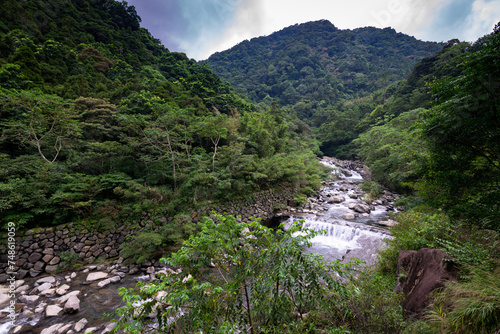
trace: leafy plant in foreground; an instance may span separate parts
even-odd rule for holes
[[[294,224],[286,231],[279,230],[275,232],[263,226],[257,221],[249,223],[238,223],[235,217],[215,215],[217,223],[207,218],[201,225],[201,232],[183,243],[183,247],[169,258],[162,260],[169,265],[183,269],[179,274],[166,276],[159,281],[141,286],[138,294],[132,289],[121,289],[120,293],[127,302],[126,306],[118,309],[117,314],[120,318],[117,328],[133,333],[144,333],[156,326],[162,332],[223,332],[227,333],[236,331],[254,333],[280,328],[284,330],[287,324],[301,321],[304,315],[313,310],[320,308],[328,311],[336,297],[347,297],[348,290],[339,282],[339,278],[351,278],[350,266],[334,262],[326,265],[319,255],[302,253],[303,248],[310,245],[310,239],[321,232],[309,230],[300,231],[299,224]]]

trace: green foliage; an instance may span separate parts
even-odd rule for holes
[[[218,222],[208,219],[201,224],[201,232],[185,241],[182,248],[164,261],[169,265],[182,268],[180,274],[167,276],[153,284],[143,285],[138,295],[132,290],[122,289],[121,293],[128,302],[126,306],[118,310],[118,328],[133,333],[141,332],[149,325],[148,315],[154,310],[161,331],[202,331],[206,333],[218,332],[221,328],[228,332],[243,330],[255,333],[264,331],[273,332],[279,328],[284,329],[283,325],[297,321],[305,314],[319,307],[326,307],[333,300],[325,295],[327,291],[340,298],[348,295],[348,291],[336,276],[351,278],[347,266],[337,262],[327,265],[316,255],[302,252],[303,247],[309,245],[309,239],[320,232],[304,231],[296,237],[291,236],[300,230],[297,224],[285,232],[280,230],[274,232],[256,222],[239,224],[233,216],[216,216]]]
[[[401,303],[404,298],[402,294],[394,295],[394,279],[392,275],[383,275],[368,271],[363,273],[354,281],[348,285],[349,292],[351,292],[346,302],[348,311],[345,314],[341,308],[337,316],[337,321],[348,326],[354,333],[400,333],[408,325],[404,318]]]
[[[232,84],[237,91],[248,95],[252,101],[269,104],[278,102],[287,113],[295,115],[316,130],[324,153],[330,156],[352,157],[354,153],[349,143],[365,130],[361,123],[377,106],[385,104],[394,92],[397,81],[404,79],[419,60],[441,49],[443,43],[424,42],[396,32],[391,28],[381,29],[370,27],[348,30],[341,30],[325,20],[291,26],[267,36],[245,41],[228,50],[214,54],[204,61],[213,71]],[[421,104],[407,109],[400,102],[394,117],[401,112],[421,107]],[[426,95],[426,89],[419,77],[411,83],[416,86],[422,86],[422,91]],[[401,101],[410,100],[406,95]],[[444,62],[444,57],[437,57]],[[386,88],[392,84],[392,88]]]
[[[164,251],[161,247],[163,241],[162,235],[158,233],[154,232],[140,232],[140,233],[128,236],[126,241],[120,245],[121,250],[120,255],[138,264],[151,259],[162,256]]]
[[[79,260],[79,256],[76,254],[70,251],[63,251],[60,256],[61,262],[58,267],[63,270],[69,270],[73,268],[77,265],[77,263]]]
[[[152,260],[157,259],[170,251],[179,247],[183,241],[188,239],[191,235],[195,235],[197,231],[197,226],[192,221],[190,216],[186,214],[177,214],[172,221],[163,223],[158,222],[159,226],[150,227],[145,231],[127,237],[126,242],[120,245],[121,251],[120,255],[132,262],[139,264],[147,260]]]
[[[286,115],[277,104],[258,108],[245,97],[236,93],[205,65],[200,65],[183,54],[170,52],[139,25],[140,19],[132,6],[112,0],[98,1],[81,1],[53,0],[38,2],[29,0],[21,3],[8,2],[0,14],[0,199],[2,218],[32,227],[39,225],[51,225],[74,220],[84,220],[89,227],[105,230],[113,225],[113,220],[126,218],[131,221],[143,212],[158,207],[174,215],[205,201],[224,200],[271,188],[316,189],[320,183],[321,171],[313,157],[319,152],[318,145],[307,125],[298,123],[298,119]]]
[[[381,270],[388,273],[392,273],[396,272],[398,256],[401,251],[406,250],[418,250],[422,248],[433,248],[438,247],[437,239],[446,240],[450,240],[453,229],[448,216],[444,214],[440,213],[427,212],[423,210],[415,210],[399,213],[395,218],[400,224],[390,228],[393,237],[386,241],[389,246],[380,251],[379,256],[379,261]]]
[[[429,148],[429,159],[424,167],[427,171],[425,180],[430,186],[430,191],[423,191],[427,198],[436,205],[444,207],[456,216],[470,219],[472,224],[479,225],[498,230],[500,194],[498,186],[500,179],[500,121],[497,111],[499,107],[499,96],[498,84],[500,77],[498,48],[500,44],[500,27],[497,25],[494,32],[478,40],[461,58],[463,63],[459,77],[446,77],[431,84],[433,97],[436,101],[433,108],[424,113],[420,125]]]
[[[500,331],[500,278],[494,274],[476,269],[472,272],[469,282],[451,282],[441,291],[434,295],[434,300],[428,315],[426,317],[428,320],[439,333],[494,333]]]
[[[386,124],[374,127],[359,136],[353,143],[358,147],[357,153],[370,167],[372,178],[386,187],[400,191],[408,191],[408,185],[420,176],[417,162],[423,159],[422,156],[425,155],[425,145],[422,139],[420,139],[420,131],[414,125],[423,109],[417,109],[402,114],[392,120]]]
[[[364,181],[364,182],[360,184],[360,189],[364,191],[366,200],[370,202],[380,197],[383,193],[383,189],[381,185],[376,182],[370,181]]]

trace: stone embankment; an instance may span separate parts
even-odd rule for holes
[[[94,231],[76,224],[67,224],[58,226],[27,231],[23,233],[18,232],[16,236],[15,252],[16,256],[16,266],[9,270],[17,273],[16,279],[22,279],[26,277],[35,277],[43,273],[53,273],[59,269],[65,257],[73,256],[87,263],[92,263],[97,260],[116,258],[119,254],[121,245],[127,237],[147,228],[155,227],[155,221],[159,221],[155,228],[172,221],[172,217],[152,217],[147,213],[143,213],[143,219],[138,222],[133,222],[129,225],[125,224],[118,224],[104,231]],[[261,192],[248,199],[240,199],[229,202],[213,204],[207,207],[191,212],[191,216],[194,221],[198,221],[204,216],[208,216],[213,211],[221,214],[226,213],[241,217],[241,221],[250,221],[252,216],[259,217],[265,220],[272,217],[276,208],[286,206],[293,196],[293,190],[284,190],[280,192],[270,190]],[[1,242],[0,247],[0,274],[0,283],[5,283],[8,277],[6,271],[8,264],[7,257],[7,242]]]

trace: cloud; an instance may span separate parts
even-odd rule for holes
[[[215,52],[228,49],[246,39],[266,34],[265,23],[265,16],[261,6],[263,0],[244,0],[239,2],[235,10],[235,15],[231,25],[221,34],[212,40],[208,48],[201,50],[201,58],[197,59],[205,59]]]
[[[445,41],[454,38],[471,41],[492,31],[493,26],[500,18],[500,1],[494,0],[306,0],[128,0],[129,4],[135,6],[142,19],[142,24],[171,51],[185,52],[190,58],[205,59],[214,52],[228,49],[246,39],[270,34],[293,24],[323,19],[328,20],[341,29],[352,29],[365,26],[390,27],[422,40]]]
[[[469,24],[468,28],[464,34],[464,40],[469,41],[475,41],[479,37],[492,32],[495,25],[500,22],[500,2],[496,1],[476,0],[473,5],[473,10]]]

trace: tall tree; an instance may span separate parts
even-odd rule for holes
[[[497,25],[493,33],[478,40],[463,57],[463,69],[461,75],[455,78],[448,77],[431,83],[433,96],[436,102],[432,109],[423,114],[422,127],[430,149],[428,180],[435,184],[431,196],[436,199],[457,214],[477,220],[481,218],[481,223],[490,227],[499,228],[500,208],[500,117],[499,113],[500,99],[500,25]]]
[[[58,158],[63,148],[73,139],[79,135],[80,128],[76,119],[76,114],[72,104],[56,96],[43,94],[36,91],[25,91],[13,92],[1,91],[3,108],[16,109],[17,115],[5,121],[2,125],[5,129],[4,136],[14,138],[22,145],[31,145],[35,147],[39,155],[48,163],[54,163]]]

